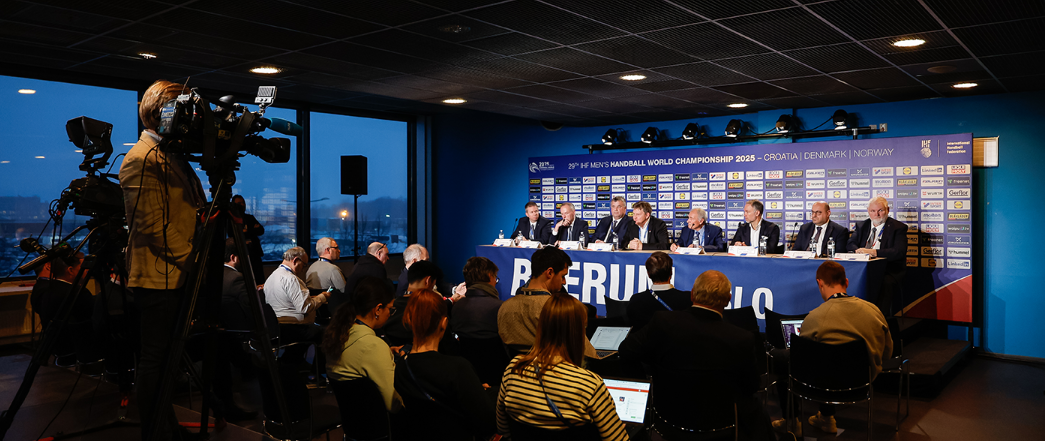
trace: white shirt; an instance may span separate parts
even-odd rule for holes
[[[644,226],[643,226],[639,228],[639,238],[642,243],[649,243],[647,242],[648,234],[648,228],[650,223],[648,219],[646,223]]]
[[[754,228],[754,223],[749,223],[750,233],[749,238],[751,242],[746,245],[750,246],[756,246],[756,247],[760,245],[760,237],[759,233],[762,225],[761,219],[758,223],[758,228]]]
[[[881,243],[882,231],[884,228],[884,221],[881,225],[875,226],[872,221],[872,233],[875,237],[874,241],[874,245],[869,249],[879,250]],[[868,235],[868,241],[871,237],[871,235]]]
[[[819,254],[822,249],[822,245],[826,240],[828,223],[821,226],[813,225],[811,240],[817,236],[816,231],[817,227],[821,229],[819,237],[816,242],[812,243],[809,251]],[[838,246],[836,243],[836,250]]]
[[[305,321],[305,316],[310,313],[314,318],[314,310],[310,310],[309,292],[304,282],[289,268],[281,264],[270,276],[264,284],[265,300],[273,309],[277,317],[292,317],[300,322]]]

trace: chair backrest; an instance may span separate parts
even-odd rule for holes
[[[511,360],[509,353],[499,336],[485,339],[461,338],[459,340],[461,355],[471,363],[481,382],[491,385],[499,383],[504,371]]]
[[[722,380],[734,377],[734,373],[726,370],[696,369],[659,369],[652,379],[650,399],[653,410],[653,427],[662,433],[724,432],[736,428],[736,400],[739,393],[737,386],[734,382]]]
[[[783,349],[786,347],[782,330],[780,324],[781,320],[792,319],[803,319],[809,314],[791,315],[786,315],[777,313],[769,309],[765,309],[765,328],[766,340],[772,345],[777,348]]]
[[[597,441],[602,439],[596,427],[592,424],[561,430],[555,430],[538,427],[516,421],[509,417],[509,429],[511,433],[511,439],[514,441]]]
[[[841,344],[829,344],[793,336],[791,340],[790,355],[790,371],[793,379],[814,388],[830,391],[852,390],[867,387],[871,382],[871,367],[866,345],[861,339]]]
[[[626,313],[628,302],[614,299],[608,296],[604,296],[606,308],[606,318],[621,317],[626,317]]]
[[[740,308],[723,310],[723,316],[724,320],[733,325],[745,330],[753,330],[757,331],[759,329],[756,315],[753,305]]]
[[[340,381],[331,381],[330,386],[335,396],[341,414],[342,426],[347,439],[378,439],[389,436],[388,413],[382,396],[376,385],[369,378],[359,378],[354,380]]]

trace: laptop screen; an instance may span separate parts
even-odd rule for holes
[[[786,347],[789,348],[791,341],[791,334],[800,335],[800,332],[803,320],[797,319],[793,319],[791,320],[781,320],[781,326]]]
[[[598,350],[616,351],[621,343],[626,337],[631,327],[611,327],[599,326],[590,340],[593,347]]]
[[[618,417],[624,422],[630,423],[643,424],[645,416],[650,383],[643,381],[611,379],[605,378],[604,382],[615,404]]]

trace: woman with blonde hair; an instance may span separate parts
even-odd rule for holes
[[[496,408],[498,432],[517,440],[536,439],[546,440],[561,439],[586,440],[628,440],[628,435],[623,424],[617,416],[614,403],[600,376],[581,367],[585,346],[586,307],[579,301],[567,295],[555,294],[547,301],[540,313],[534,346],[528,353],[514,358],[503,375]]]

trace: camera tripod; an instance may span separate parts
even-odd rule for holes
[[[163,366],[162,381],[154,402],[155,413],[152,419],[150,439],[157,438],[163,428],[161,423],[165,419],[162,409],[171,403],[174,384],[180,362],[183,358],[185,343],[193,329],[193,319],[199,310],[202,314],[196,329],[202,330],[206,338],[206,345],[201,390],[209,391],[213,380],[218,327],[216,316],[220,306],[223,271],[224,240],[231,232],[242,266],[241,272],[243,276],[252,315],[254,328],[250,330],[259,344],[275,393],[281,420],[289,424],[289,414],[265,321],[262,303],[257,291],[242,229],[242,219],[235,216],[230,209],[232,192],[231,187],[235,179],[232,166],[224,173],[207,171],[211,186],[213,200],[201,213],[202,229],[195,239],[189,259],[191,265],[185,287],[186,291],[178,315],[171,345]],[[201,408],[200,436],[206,438],[209,403],[204,399]]]

